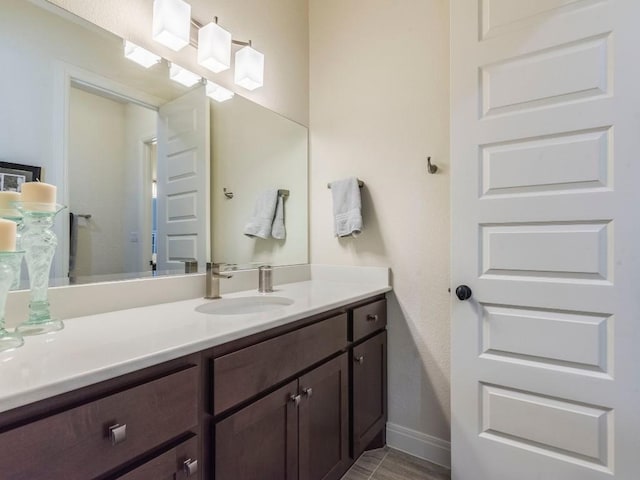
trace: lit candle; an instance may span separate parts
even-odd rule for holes
[[[56,186],[40,182],[26,182],[21,185],[21,201],[24,203],[36,203],[43,204],[42,209],[45,210],[52,210],[55,208],[57,187]]]
[[[20,215],[12,203],[20,201],[21,197],[20,193],[16,192],[6,191],[0,191],[0,216],[9,217],[16,217]]]
[[[12,221],[4,219],[0,219],[0,251],[15,251],[16,247],[16,242],[17,224]]]

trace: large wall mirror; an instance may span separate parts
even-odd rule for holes
[[[42,180],[59,186],[59,201],[70,207],[55,222],[59,241],[52,273],[52,284],[81,283],[185,272],[185,264],[196,260],[200,272],[209,259],[238,269],[263,264],[282,265],[308,263],[307,177],[308,129],[238,95],[221,104],[206,97],[202,86],[184,87],[170,80],[166,62],[145,69],[123,57],[123,40],[45,1],[3,0],[0,18],[0,62],[5,68],[0,80],[0,161],[42,167]],[[284,200],[285,239],[252,238],[244,235],[244,228],[254,213],[254,206],[266,191],[288,192]]]

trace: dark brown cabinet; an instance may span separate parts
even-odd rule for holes
[[[386,343],[387,335],[385,330],[371,338],[353,347],[352,352],[352,413],[353,435],[353,459],[357,458],[378,435],[383,434],[386,422]]]
[[[126,468],[131,463],[164,444],[187,434],[195,435],[198,422],[198,365],[188,365],[185,369],[119,392],[86,402],[80,405],[9,430],[0,435],[0,477],[15,480],[87,479]]]
[[[215,480],[252,480],[271,479],[294,480],[338,480],[349,467],[348,444],[349,440],[348,419],[348,353],[343,353],[275,391],[243,408],[217,423],[215,427]]]
[[[338,480],[349,467],[348,386],[348,354],[344,353],[338,357],[313,370],[299,379],[299,391],[302,397],[299,407],[299,462],[300,480]]]
[[[215,480],[250,480],[271,479],[298,480],[298,408],[296,403],[299,401],[297,381],[293,381],[217,423],[215,427]]]
[[[82,480],[89,479],[114,480],[339,480],[364,449],[383,445],[386,416],[386,299],[378,297],[303,319],[218,346],[0,414],[0,477],[15,480]]]
[[[160,454],[151,460],[121,476],[117,476],[117,480],[182,480],[199,478],[198,474],[199,468],[197,439],[195,437],[186,441],[164,453]]]

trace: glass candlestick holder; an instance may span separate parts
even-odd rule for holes
[[[16,249],[20,251],[21,249],[21,239],[23,227],[24,226],[22,217],[20,213],[17,209],[0,209],[0,218],[13,221],[17,224],[16,241]],[[19,288],[21,279],[20,270],[19,267],[16,275],[15,275],[13,284],[11,286],[10,290],[15,290]]]
[[[30,289],[29,318],[16,327],[16,332],[25,335],[38,335],[57,331],[64,328],[64,324],[51,316],[48,299],[48,288],[50,271],[57,244],[57,237],[52,228],[56,215],[66,207],[58,204],[19,202],[14,202],[15,207],[23,217],[23,229],[21,237],[21,248],[26,252],[24,254],[28,272]]]
[[[20,347],[24,344],[22,336],[18,333],[14,333],[10,332],[5,329],[5,311],[7,296],[15,277],[19,275],[20,268],[24,252],[20,251],[10,252],[0,251],[0,351],[3,351]]]

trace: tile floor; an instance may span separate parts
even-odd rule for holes
[[[396,450],[385,448],[368,451],[363,454],[341,480],[450,480],[450,471],[443,467],[433,464]]]

